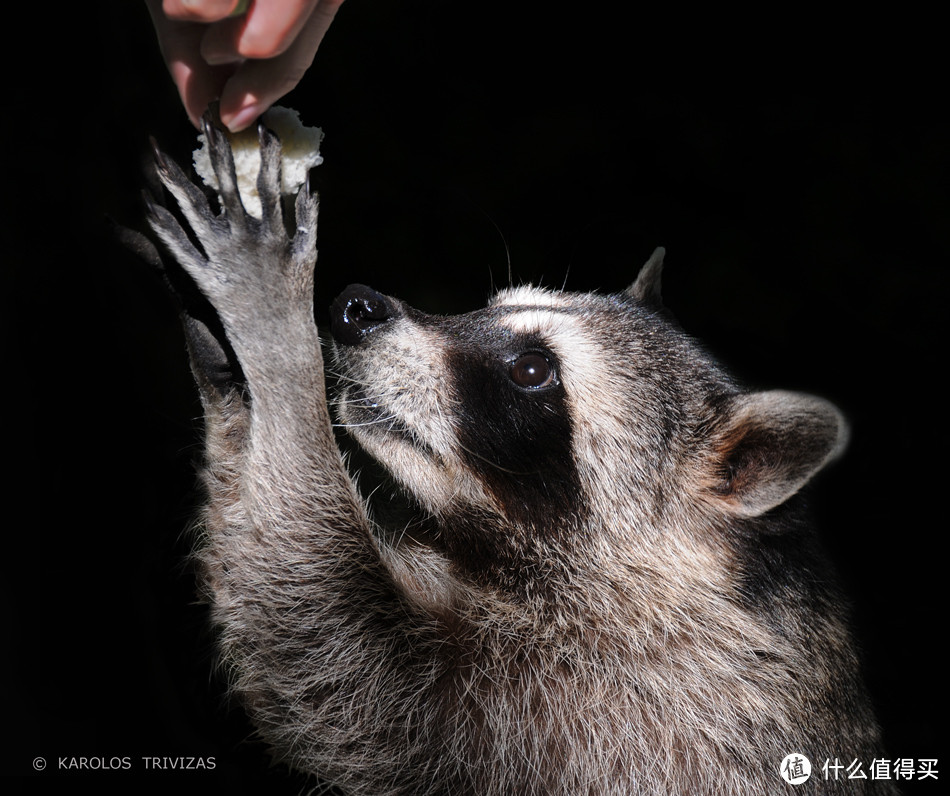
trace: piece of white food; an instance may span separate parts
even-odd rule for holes
[[[310,168],[321,164],[323,160],[319,148],[323,135],[321,128],[303,126],[296,110],[276,106],[269,109],[262,117],[263,124],[279,136],[282,150],[281,177],[281,194],[294,195],[305,182]],[[246,212],[259,219],[262,215],[261,204],[257,188],[257,179],[260,167],[260,156],[258,135],[256,125],[240,132],[227,134],[231,145],[240,196]],[[197,137],[201,145],[193,154],[195,170],[205,184],[217,191],[219,184],[211,164],[207,140],[203,133]]]

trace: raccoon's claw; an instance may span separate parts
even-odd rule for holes
[[[161,152],[152,138],[153,157],[160,182],[174,198],[187,222],[203,246],[216,234],[214,218],[206,196],[185,174],[175,161]],[[145,194],[149,222],[156,233],[186,269],[193,265],[206,264],[206,258],[196,249],[176,218],[162,203]]]
[[[202,129],[208,144],[211,163],[219,184],[218,191],[220,200],[233,232],[245,232],[247,215],[240,196],[232,152],[225,133],[215,124],[211,108],[202,117]]]
[[[160,172],[167,171],[167,164],[164,155],[161,151],[155,138],[150,135],[149,137],[149,141],[154,161],[157,167]]]
[[[273,230],[282,229],[283,221],[280,197],[281,173],[281,145],[277,135],[260,123],[258,127],[258,135],[260,151],[261,163],[257,181],[257,187],[262,210],[262,222],[265,228]]]
[[[145,191],[143,198],[146,206],[148,222],[152,229],[182,267],[194,276],[194,271],[207,266],[207,259],[196,247],[177,219],[167,208],[160,204]],[[167,182],[163,177],[163,181],[167,186]]]

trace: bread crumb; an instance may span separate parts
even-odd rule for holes
[[[273,106],[262,117],[263,124],[280,138],[282,151],[281,176],[281,194],[294,195],[306,181],[309,169],[324,162],[319,150],[323,136],[322,129],[315,127],[304,127],[295,109]],[[226,132],[232,150],[239,191],[246,213],[261,219],[262,209],[257,187],[257,179],[260,168],[260,156],[258,134],[256,125],[238,133]],[[194,169],[205,184],[218,192],[219,184],[211,163],[206,137],[202,132],[198,137],[201,146],[193,152]]]

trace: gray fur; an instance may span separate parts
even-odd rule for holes
[[[879,751],[879,734],[860,680],[841,602],[795,493],[844,447],[847,432],[839,411],[823,400],[786,392],[747,393],[657,311],[661,250],[626,293],[604,296],[521,288],[502,292],[485,310],[454,318],[429,317],[385,296],[386,317],[334,349],[342,386],[337,410],[358,443],[381,462],[418,511],[412,523],[388,529],[373,522],[334,440],[312,303],[317,201],[306,188],[297,196],[294,223],[285,225],[276,191],[281,149],[274,134],[261,130],[263,221],[245,216],[235,189],[230,151],[222,134],[206,124],[225,209],[217,214],[176,165],[160,157],[158,170],[199,245],[165,207],[151,208],[152,229],[216,309],[228,341],[211,345],[205,324],[191,353],[206,415],[202,572],[231,683],[277,758],[356,794],[750,794],[795,792],[778,777],[784,755],[871,760]],[[541,352],[554,367],[551,383],[513,387],[507,375],[522,350]],[[826,793],[871,792],[872,781],[816,783]],[[243,373],[230,382],[205,375],[201,351],[210,349],[218,372]],[[240,368],[220,368],[221,351],[235,357]]]
[[[662,302],[661,293],[661,277],[665,251],[663,247],[658,247],[641,269],[634,283],[627,288],[627,294],[636,300],[645,303],[653,303],[659,306]]]

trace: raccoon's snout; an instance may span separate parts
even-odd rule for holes
[[[371,288],[364,285],[355,284],[347,287],[333,302],[330,310],[332,335],[339,344],[351,346],[359,344],[368,334],[395,317],[395,309],[387,298]]]

